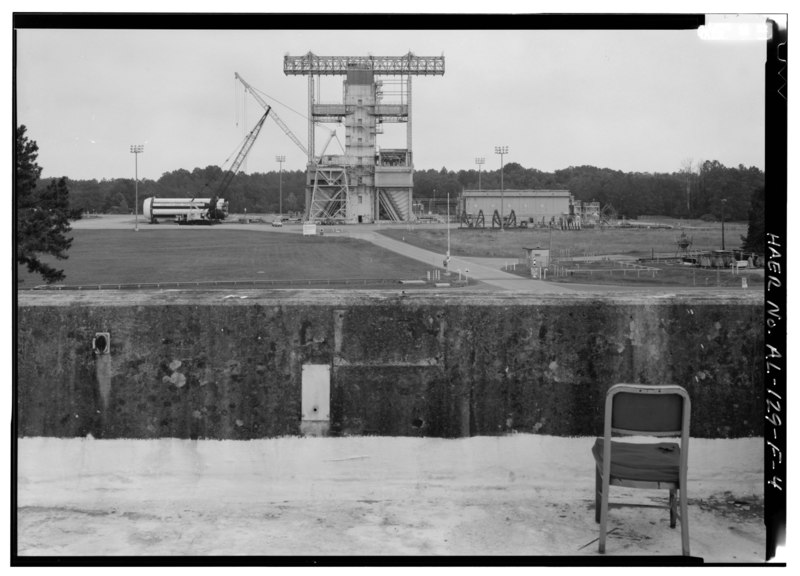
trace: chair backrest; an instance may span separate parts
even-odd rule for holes
[[[627,435],[673,436],[688,437],[691,411],[689,396],[685,389],[676,385],[664,385],[616,384],[610,388],[606,397],[605,430],[607,437],[612,433]]]
[[[603,456],[603,477],[610,477],[612,434],[670,437],[680,436],[680,449],[679,486],[684,490],[687,481],[689,432],[691,405],[689,396],[685,389],[676,385],[615,384],[611,387],[606,395]]]

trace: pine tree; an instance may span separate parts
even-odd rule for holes
[[[40,260],[41,255],[51,255],[59,259],[67,259],[66,252],[73,241],[65,236],[71,229],[69,222],[80,217],[79,211],[69,209],[69,193],[65,177],[51,182],[43,189],[37,188],[42,169],[37,165],[38,147],[36,142],[26,137],[26,127],[22,125],[16,129],[15,170],[16,259],[17,263],[26,265],[29,272],[40,274],[47,283],[62,281],[65,276],[63,270],[59,270]]]

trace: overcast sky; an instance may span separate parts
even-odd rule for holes
[[[509,146],[505,161],[546,171],[585,164],[627,171],[673,172],[686,160],[718,160],[726,165],[764,166],[764,42],[714,42],[700,39],[696,31],[551,31],[529,30],[428,31],[178,30],[21,30],[17,34],[17,114],[40,149],[38,161],[45,177],[64,175],[74,179],[133,178],[132,144],[145,144],[145,153],[139,157],[139,178],[158,179],[164,172],[229,163],[260,114],[260,106],[235,83],[234,72],[271,97],[295,110],[276,104],[278,115],[305,144],[307,133],[307,107],[307,77],[283,75],[284,54],[355,55],[421,55],[445,57],[446,75],[413,79],[413,148],[416,169],[475,169],[475,157],[486,157],[485,171],[499,168],[495,145]],[[273,121],[267,121],[246,163],[248,173],[277,170],[276,154],[286,155],[285,170],[305,169],[304,155]],[[341,76],[323,83],[321,101],[341,101]],[[404,143],[390,138],[377,143],[391,148]]]

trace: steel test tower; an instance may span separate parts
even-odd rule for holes
[[[319,56],[309,52],[304,56],[284,56],[284,74],[308,76],[308,163],[306,186],[306,218],[310,220],[332,220],[353,223],[380,221],[407,221],[413,219],[412,200],[413,180],[412,129],[412,75],[444,75],[444,57],[415,56],[411,53],[397,57],[375,56]],[[315,130],[318,123],[345,123],[344,155],[327,154],[327,143],[317,155],[315,148]],[[314,76],[343,75],[343,103],[322,103],[316,101]],[[406,123],[406,148],[380,149],[376,139],[382,132],[382,123]],[[379,76],[394,77],[384,81]]]

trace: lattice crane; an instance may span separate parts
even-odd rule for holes
[[[257,138],[269,113],[270,112],[266,112],[257,123],[247,136],[243,145],[234,161],[228,171],[226,172],[217,189],[216,194],[218,197],[225,191],[233,178],[237,173],[240,167],[246,158]]]
[[[246,91],[250,93],[256,100],[266,111],[265,117],[269,115],[283,131],[303,152],[308,157],[308,150],[296,136],[292,132],[289,128],[280,118],[272,107],[262,98],[258,92],[237,73],[235,73],[235,78],[239,80],[243,85]]]

